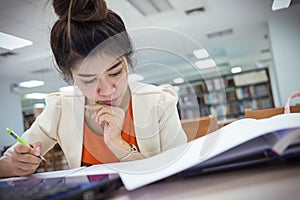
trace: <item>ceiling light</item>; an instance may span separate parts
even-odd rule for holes
[[[184,83],[184,79],[182,78],[176,78],[172,81],[176,84],[179,84]]]
[[[45,108],[45,104],[43,103],[36,103],[35,105],[34,103],[34,108]]]
[[[194,50],[193,53],[196,57],[196,58],[201,59],[209,57],[209,56],[208,52],[204,49],[197,49],[199,50]]]
[[[231,69],[231,72],[234,73],[240,73],[242,71],[241,67],[235,67]]]
[[[216,65],[216,64],[213,59],[207,59],[203,60],[200,60],[196,62],[195,63],[196,66],[200,69],[205,69],[213,67],[217,66]]]
[[[44,81],[30,80],[31,81],[22,82],[18,84],[20,87],[32,88],[35,87],[44,85]]]
[[[62,92],[70,92],[74,91],[74,86],[67,86],[59,88],[59,91]]]
[[[30,80],[31,81],[22,82],[18,84],[20,87],[32,88],[35,87],[44,85],[44,81]]]
[[[273,11],[281,9],[288,8],[291,2],[291,0],[274,0],[272,5],[272,9]]]
[[[12,50],[20,48],[27,46],[29,46],[33,44],[33,42],[28,40],[24,39],[11,35],[1,32],[0,33],[0,47],[3,48],[10,50]]]
[[[128,80],[132,82],[135,82],[139,81],[144,80],[144,76],[137,74],[131,74],[128,76]]]
[[[173,8],[171,4],[170,4],[168,0],[128,0],[129,3],[133,6],[141,13],[146,16],[155,14],[170,10],[173,10]]]
[[[27,99],[43,99],[48,95],[45,93],[29,93],[31,94],[26,94],[25,97]]]

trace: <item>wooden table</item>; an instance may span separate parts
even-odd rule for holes
[[[123,200],[133,199],[154,200],[186,199],[217,200],[235,200],[239,199],[248,200],[261,200],[259,199],[268,200],[293,200],[300,199],[300,161],[299,157],[296,161],[289,163],[282,163],[274,165],[266,165],[246,168],[238,170],[205,175],[189,178],[174,177],[167,180],[162,181],[131,191],[127,191],[123,188],[112,194],[112,199]]]

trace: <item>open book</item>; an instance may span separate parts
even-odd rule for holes
[[[71,176],[102,174],[113,174],[118,173],[126,189],[132,190],[176,174],[181,173],[191,175],[211,170],[216,170],[231,167],[238,167],[241,165],[246,165],[257,162],[261,162],[270,159],[282,159],[292,156],[300,156],[300,113],[278,115],[267,119],[256,120],[251,118],[238,120],[214,132],[185,144],[146,159],[134,161],[108,164],[96,165],[89,167],[85,167],[57,172],[36,174],[32,176],[40,177]]]

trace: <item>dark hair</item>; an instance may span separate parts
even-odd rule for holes
[[[122,35],[114,42],[118,42],[117,47],[114,43],[109,46],[112,48],[120,48],[118,49],[125,53],[121,56],[125,56],[129,64],[131,64],[131,56],[133,49],[129,36],[127,33],[124,23],[118,14],[107,8],[106,2],[103,0],[53,0],[52,4],[55,12],[59,17],[52,28],[50,38],[51,46],[57,65],[57,69],[62,75],[65,81],[69,82],[73,80],[72,73],[71,74],[72,69],[77,62],[85,58],[100,44],[110,38],[117,35]]]

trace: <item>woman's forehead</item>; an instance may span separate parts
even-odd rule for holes
[[[117,63],[118,63],[123,60],[121,59],[123,58],[117,57],[116,58],[112,56],[99,55],[97,56],[87,57],[87,58],[83,60],[75,66],[75,71],[77,71],[77,74],[87,74],[85,73],[92,74],[99,74],[103,73],[109,69]]]

